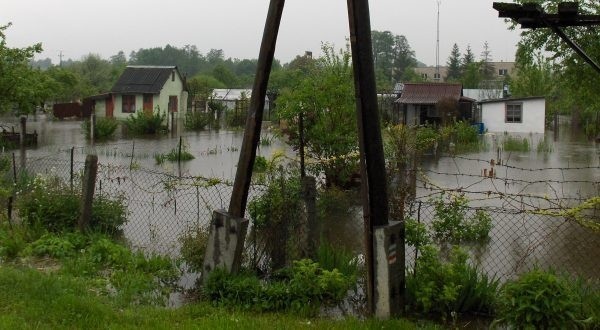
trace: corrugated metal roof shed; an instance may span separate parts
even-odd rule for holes
[[[431,83],[404,83],[404,89],[400,98],[395,102],[402,104],[414,104],[433,105],[442,99],[446,98],[450,98],[457,101],[461,100],[462,94],[462,84]]]
[[[111,90],[111,93],[142,93],[159,94],[166,81],[170,78],[170,76],[174,69],[179,76],[179,73],[176,66],[127,66],[122,74]]]

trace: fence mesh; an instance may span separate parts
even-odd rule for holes
[[[593,173],[591,179],[586,181],[576,179],[581,168],[540,169],[518,179],[507,173],[522,169],[505,165],[505,176],[500,175],[500,168],[496,165],[496,176],[483,175],[478,166],[461,163],[456,172],[444,173],[429,169],[420,169],[416,198],[405,208],[406,216],[430,226],[437,216],[430,197],[449,192],[467,194],[476,202],[468,208],[466,218],[483,208],[492,218],[492,227],[489,240],[484,244],[466,246],[475,264],[488,275],[506,280],[534,267],[552,268],[586,278],[597,279],[600,275],[600,268],[596,264],[600,257],[600,236],[598,232],[582,226],[556,211],[585,200],[586,196],[598,196],[600,170],[596,167],[583,169]],[[123,196],[127,204],[128,220],[122,229],[131,246],[147,252],[179,257],[182,236],[200,226],[208,226],[214,209],[227,208],[233,186],[226,180],[180,175],[101,161],[97,178],[96,193],[112,196]],[[46,156],[26,159],[27,172],[57,175],[68,181],[77,181],[83,172],[84,163]],[[324,236],[352,239],[357,254],[361,252],[363,236],[362,216],[359,205],[352,208],[354,216],[323,229]],[[418,251],[409,246],[406,251],[407,268],[413,267]],[[536,185],[543,185],[551,195],[535,194],[527,190]],[[259,196],[265,189],[261,186],[252,186],[248,199]],[[597,224],[599,209],[586,210],[586,216]],[[248,235],[246,256],[253,256],[253,236]],[[452,158],[451,162],[470,162],[485,164],[483,160]],[[549,169],[561,173],[547,178]],[[496,203],[483,203],[495,198]],[[18,167],[19,159],[18,155],[15,161]]]

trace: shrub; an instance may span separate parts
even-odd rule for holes
[[[225,118],[227,125],[231,128],[235,128],[244,127],[246,120],[247,115],[245,110],[237,109],[235,110],[227,110],[226,113]]]
[[[294,261],[292,268],[282,269],[273,276],[270,281],[260,281],[255,275],[244,273],[233,275],[221,269],[216,269],[209,276],[203,290],[206,297],[218,304],[226,306],[258,311],[293,311],[314,314],[323,303],[331,304],[340,302],[346,295],[348,291],[355,283],[355,279],[346,277],[337,268],[330,271],[324,269],[317,263],[307,259]]]
[[[202,130],[206,128],[211,122],[211,114],[204,112],[197,111],[195,112],[190,112],[186,113],[185,120],[184,124],[186,129],[191,130]]]
[[[348,278],[356,278],[359,270],[358,260],[352,252],[346,251],[343,247],[335,246],[324,242],[319,245],[316,258],[318,262],[324,270],[330,271],[337,270]]]
[[[499,281],[489,278],[468,263],[467,253],[457,247],[452,250],[448,261],[442,261],[437,249],[431,245],[421,247],[421,253],[415,264],[415,269],[407,274],[406,281],[407,306],[412,312],[428,314],[439,316],[443,319],[450,317],[458,317],[458,313],[492,314]]]
[[[253,222],[253,229],[258,245],[261,245],[260,250],[265,251],[265,257],[271,261],[271,266],[275,269],[281,268],[292,259],[291,255],[299,250],[301,246],[294,246],[291,241],[293,228],[298,227],[302,212],[301,203],[301,186],[299,180],[296,176],[288,176],[283,171],[274,176],[270,182],[265,193],[259,197],[252,200],[248,205],[248,211]]]
[[[451,195],[446,201],[442,196],[433,200],[435,211],[435,217],[432,223],[433,237],[440,241],[453,243],[470,242],[482,242],[488,239],[490,231],[492,227],[492,220],[488,213],[483,210],[478,210],[472,218],[466,218],[466,214],[468,206],[468,202],[467,198],[461,195]]]
[[[147,113],[143,111],[138,111],[134,114],[132,114],[127,118],[125,123],[128,130],[134,134],[152,134],[163,133],[168,130],[166,124],[164,124],[167,116],[166,113],[160,111],[159,107],[152,113]]]
[[[506,151],[523,152],[528,152],[530,149],[529,143],[527,139],[525,138],[521,139],[508,135],[503,139],[502,143],[503,149]]]
[[[581,310],[577,295],[570,286],[567,280],[552,273],[537,269],[535,269],[527,273],[521,275],[518,280],[506,283],[502,289],[499,300],[498,318],[494,323],[499,324],[505,324],[521,328],[554,329],[570,328],[581,322],[577,313]]]
[[[208,240],[209,231],[207,227],[198,225],[194,228],[190,229],[179,238],[181,245],[180,251],[182,259],[185,261],[191,271],[198,272],[202,270],[203,260]]]
[[[96,123],[94,129],[94,140],[106,140],[111,138],[116,130],[118,126],[118,122],[113,118],[101,117],[96,119]],[[89,140],[91,136],[90,135],[90,120],[85,120],[82,124],[82,130],[84,134],[86,139]]]
[[[34,226],[39,225],[51,232],[72,231],[76,226],[80,215],[81,197],[73,191],[58,178],[36,176],[33,181],[25,186],[16,206],[20,216],[28,226]],[[91,230],[114,234],[118,232],[121,225],[126,221],[127,209],[122,196],[112,198],[102,195],[96,195],[92,205]]]

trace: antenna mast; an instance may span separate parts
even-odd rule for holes
[[[441,0],[436,0],[437,6],[437,22],[436,43],[436,67],[434,79],[435,81],[439,81],[441,78],[440,74],[439,53],[439,39],[440,31],[439,27],[440,23],[439,19],[440,15],[440,8]]]

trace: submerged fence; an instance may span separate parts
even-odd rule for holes
[[[505,280],[534,267],[552,268],[586,278],[600,278],[600,267],[596,266],[600,258],[600,234],[574,221],[560,212],[585,201],[587,196],[598,196],[600,171],[599,167],[542,169],[535,170],[495,164],[495,174],[483,173],[483,167],[489,167],[489,161],[464,158],[453,158],[441,161],[453,161],[457,170],[451,173],[443,173],[426,166],[420,169],[416,197],[405,207],[405,218],[412,218],[430,227],[438,215],[431,201],[432,197],[450,193],[466,195],[473,201],[463,215],[469,219],[478,209],[487,212],[492,220],[489,238],[481,244],[465,244],[474,264],[489,275]],[[157,253],[176,257],[180,256],[181,240],[187,233],[208,225],[213,209],[227,208],[233,186],[226,180],[189,176],[181,176],[131,165],[114,165],[100,161],[95,193],[123,197],[127,205],[128,221],[123,227],[124,234],[131,246],[149,253]],[[83,162],[48,157],[28,158],[25,165],[28,172],[58,176],[75,184],[83,171]],[[323,231],[352,247],[358,255],[362,252],[362,217],[359,205],[350,210],[355,215],[327,223]],[[406,249],[407,267],[412,268],[419,248],[410,247]],[[598,223],[600,209],[586,209],[584,215],[593,222]],[[264,190],[264,186],[252,186],[249,199],[259,196]],[[247,241],[249,256],[253,243],[253,236],[249,235]],[[558,171],[561,175],[548,176],[548,171]],[[525,171],[526,175],[516,176],[515,171]],[[19,167],[19,160],[17,156],[15,167]],[[587,174],[580,178],[582,169]]]

